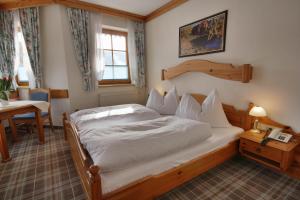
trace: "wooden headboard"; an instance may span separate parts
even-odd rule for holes
[[[248,83],[252,78],[252,66],[249,64],[245,64],[241,66],[236,67],[231,64],[219,63],[217,63],[205,60],[188,60],[176,66],[167,69],[163,69],[162,71],[162,75],[161,79],[164,80],[168,80],[176,77],[184,73],[189,72],[200,72],[205,73],[209,75],[224,79],[236,81],[240,81],[244,83]]]
[[[249,130],[251,127],[251,120],[249,115],[248,114],[249,111],[247,110],[237,110],[234,106],[225,104],[221,104],[223,105],[223,108],[228,120],[232,125],[243,128],[245,130]],[[190,94],[201,104],[202,104],[206,97],[205,95],[199,94]]]

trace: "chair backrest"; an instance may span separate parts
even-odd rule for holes
[[[48,89],[36,88],[38,89],[31,89],[29,93],[29,96],[30,100],[37,101],[43,101],[50,102],[50,90]]]

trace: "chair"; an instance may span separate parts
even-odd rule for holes
[[[45,101],[50,103],[49,107],[48,112],[41,112],[41,116],[43,123],[48,122],[49,122],[50,126],[53,132],[53,125],[51,113],[51,105],[50,101],[51,101],[50,93],[50,89],[45,89],[39,88],[37,89],[30,89],[29,92],[29,99],[33,101]],[[20,114],[16,115],[13,117],[13,121],[15,125],[22,124],[31,125],[31,126],[36,123],[35,114],[33,111],[32,113]]]

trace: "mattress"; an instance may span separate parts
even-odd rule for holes
[[[101,107],[94,108],[81,110],[71,114],[70,116],[71,120],[76,126],[78,131],[89,129],[93,129],[109,127],[116,125],[125,124],[132,122],[134,122],[155,119],[161,117],[160,114],[153,110],[142,105],[136,104],[125,104],[121,105],[117,105],[113,106]]]
[[[105,194],[115,190],[130,183],[150,175],[156,175],[194,159],[198,157],[225,146],[229,143],[237,139],[238,139],[239,134],[244,131],[241,128],[232,126],[228,128],[212,128],[212,136],[206,140],[195,145],[173,154],[153,160],[146,162],[141,163],[122,170],[104,173],[101,173],[102,185],[102,192]]]
[[[101,166],[101,171],[103,173],[122,170],[138,164],[142,162],[150,161],[154,159],[158,159],[167,155],[171,155],[179,150],[193,146],[205,140],[211,136],[211,129],[210,124],[193,120],[180,118],[175,116],[170,116],[166,117],[162,117],[152,120],[129,123],[122,125],[116,125],[112,127],[97,129],[92,129],[84,130],[79,133],[80,141],[89,153],[95,165]]]

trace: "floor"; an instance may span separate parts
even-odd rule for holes
[[[13,160],[7,163],[0,163],[0,200],[19,199],[64,199],[68,200],[75,199],[86,199],[81,186],[80,181],[73,164],[68,145],[64,140],[62,130],[57,129],[54,133],[46,129],[46,145],[38,145],[37,134],[20,134],[21,141],[9,147]],[[256,199],[276,199],[280,200],[285,199],[292,200],[296,200],[300,199],[300,180],[292,179],[287,176],[276,173],[253,162],[237,157],[215,168],[172,191],[161,196],[158,200],[194,200],[199,199],[203,200],[210,199],[216,200],[231,199]],[[11,137],[7,139],[11,142]]]
[[[70,153],[68,144],[64,141],[62,130],[56,129],[53,133],[48,129],[46,129],[46,144],[42,145],[38,144],[37,134],[25,134],[19,135],[21,141],[9,147],[9,151],[13,160],[6,163],[0,163],[0,200],[7,200],[11,199],[18,200],[33,199],[37,200],[42,199],[70,199],[82,200],[86,198],[82,189],[81,184],[73,163]],[[7,141],[11,141],[10,137]]]

